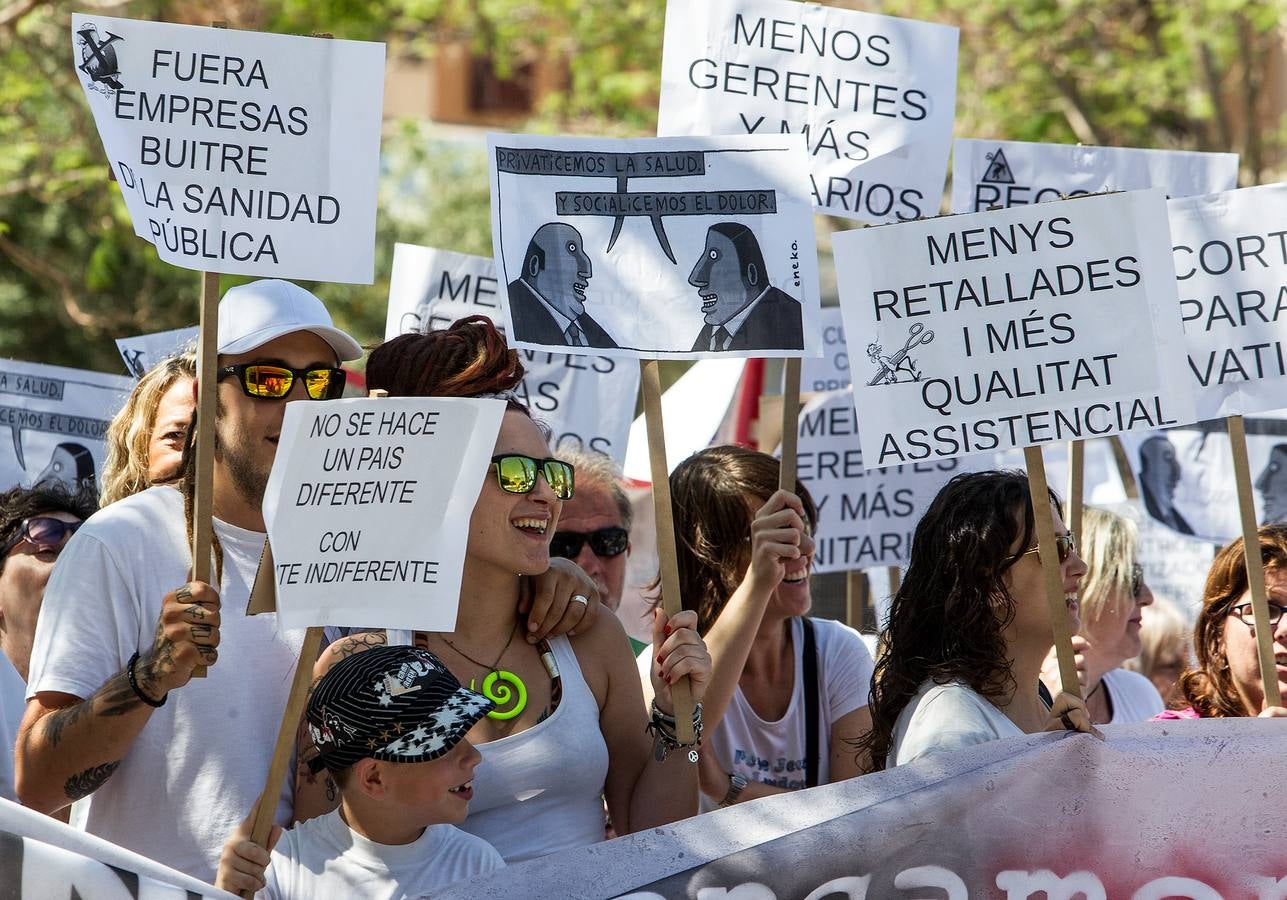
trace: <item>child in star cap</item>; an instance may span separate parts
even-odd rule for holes
[[[472,792],[472,776],[481,756],[464,735],[494,706],[490,700],[464,688],[433,654],[417,647],[379,647],[345,658],[326,673],[314,688],[305,711],[308,728],[319,754],[311,766],[328,769],[341,791],[340,808],[282,833],[276,826],[266,849],[249,841],[249,817],[225,843],[215,885],[230,891],[255,890],[259,899],[286,900],[325,897],[389,898],[426,895],[454,882],[505,866],[492,845],[453,826],[465,819]]]

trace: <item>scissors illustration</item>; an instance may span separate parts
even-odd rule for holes
[[[934,332],[926,330],[922,324],[918,323],[910,328],[909,336],[903,348],[886,359],[875,354],[874,359],[879,361],[881,368],[869,382],[867,386],[874,386],[881,383],[897,383],[896,372],[905,362],[909,363],[912,380],[920,380],[914,364],[908,361],[908,355],[916,347],[930,343],[934,337]]]

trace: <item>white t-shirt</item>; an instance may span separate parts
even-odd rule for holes
[[[1142,674],[1117,667],[1103,676],[1103,684],[1111,699],[1113,714],[1109,724],[1125,724],[1149,721],[1164,710],[1165,706],[1163,699],[1151,681]]]
[[[321,900],[325,898],[362,898],[366,900],[411,900],[426,897],[456,882],[505,867],[499,854],[488,842],[448,824],[429,825],[419,839],[407,845],[387,845],[375,843],[349,829],[338,809],[285,832],[271,855],[271,862],[265,873],[266,887],[256,895],[263,900]]]
[[[247,617],[244,613],[266,536],[215,520],[215,532],[224,550],[219,658],[204,677],[170,693],[166,705],[155,710],[114,774],[87,799],[85,830],[205,881],[213,880],[224,839],[250,811],[263,788],[304,631],[278,632],[275,614]],[[46,589],[31,658],[28,697],[50,690],[87,698],[122,670],[133,653],[151,648],[164,595],[186,582],[191,563],[180,492],[170,487],[157,487],[108,506],[87,520],[61,553]],[[293,807],[293,768],[280,800],[276,821],[287,824]]]
[[[794,664],[793,691],[785,714],[777,721],[767,721],[758,716],[738,686],[722,722],[704,742],[712,749],[729,772],[756,781],[788,789],[803,789],[806,785],[806,737],[803,659],[803,623],[798,616],[791,621]],[[812,619],[818,660],[819,762],[818,774],[819,784],[829,783],[830,738],[832,724],[847,714],[868,705],[873,662],[860,633],[842,623],[826,619]],[[702,812],[718,808],[718,800],[702,795]]]
[[[0,652],[0,797],[15,802],[19,802],[15,791],[14,768],[14,751],[18,730],[25,708],[26,685],[6,655]]]
[[[921,758],[1011,736],[1020,736],[1025,733],[989,701],[964,684],[955,681],[940,685],[929,680],[924,683],[900,714],[896,722],[886,767],[905,764]]]

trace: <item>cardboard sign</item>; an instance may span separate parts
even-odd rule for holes
[[[955,27],[783,0],[707,0],[701,3],[668,2],[667,8],[658,135],[801,133],[807,141],[812,198],[820,212],[873,223],[900,221],[935,214],[939,209],[954,121],[959,30]]]
[[[387,398],[291,402],[286,408],[278,451],[266,491],[263,510],[273,553],[280,629],[330,625],[450,631],[454,629],[470,518],[491,459],[504,410],[504,401],[454,398]]]
[[[1282,724],[1252,718],[1105,726],[1103,742],[1087,735],[1043,734],[992,741],[859,778],[757,800],[602,844],[561,852],[525,863],[521,879],[503,871],[451,887],[439,900],[518,900],[549,896],[608,897],[627,900],[919,900],[1282,900],[1287,889],[1287,853],[1280,836],[1287,823],[1287,811],[1261,778],[1212,778],[1211,771],[1250,773],[1273,771],[1281,758]]]
[[[611,140],[489,134],[493,244],[504,287],[507,333],[515,346],[530,349],[636,358],[817,355],[819,295],[812,206],[808,194],[802,136]]]
[[[1287,183],[1283,183],[1173,200],[1168,203],[1176,275],[1197,416],[1200,420],[1277,410],[1287,401],[1287,351],[1283,348],[1287,331]]]
[[[876,467],[1164,427],[1192,421],[1192,402],[1185,379],[1163,191],[1154,189],[844,232],[835,235],[837,269],[846,334],[855,347],[866,347],[862,365],[851,355],[865,466]]]
[[[1162,187],[1169,197],[1183,197],[1233,189],[1237,186],[1238,154],[1087,146],[969,139],[958,139],[955,143],[953,163],[952,212],[977,212],[999,206],[1024,205],[1108,191],[1128,191]]]
[[[592,357],[519,349],[526,375],[515,393],[553,431],[552,448],[571,447],[599,451],[623,463],[639,385],[639,367],[609,355]],[[405,332],[445,328],[458,319],[470,315],[485,315],[504,329],[495,265],[492,259],[406,244],[395,244],[385,340]]]
[[[818,510],[813,571],[820,574],[905,564],[910,560],[913,531],[928,505],[951,477],[974,468],[987,468],[993,456],[945,459],[868,470],[864,467],[851,391],[837,391],[809,402],[799,417],[797,464],[799,480],[809,489]]]
[[[1122,437],[1139,483],[1141,501],[1150,518],[1180,534],[1223,545],[1241,535],[1238,500],[1226,420],[1220,419],[1185,427]],[[1287,523],[1287,416],[1282,414],[1245,419],[1249,463],[1258,524]]]
[[[137,235],[155,246],[160,259],[184,268],[233,274],[358,283],[373,282],[376,201],[384,70],[384,44],[310,38],[73,14],[71,36],[74,63],[109,160],[121,188]]]
[[[116,339],[116,344],[128,371],[134,378],[140,378],[150,369],[163,359],[190,350],[194,351],[200,329],[191,327],[125,338]]]
[[[824,307],[820,312],[822,331],[823,353],[821,357],[803,359],[801,365],[801,392],[826,392],[842,390],[850,386],[851,382],[848,351],[845,338],[841,311],[839,307]]]
[[[11,440],[0,440],[0,482],[4,488],[54,479],[70,486],[98,476],[106,457],[105,436],[111,420],[133,388],[133,380],[122,376],[11,360],[0,360],[0,433],[6,433]]]

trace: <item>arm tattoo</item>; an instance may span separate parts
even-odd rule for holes
[[[387,641],[387,637],[384,631],[372,631],[350,636],[338,642],[337,649],[341,659],[343,659],[370,648],[385,645]]]
[[[69,778],[64,786],[64,793],[72,801],[78,800],[96,791],[114,772],[120,766],[120,761],[95,766]]]
[[[56,747],[60,742],[67,726],[72,725],[84,717],[86,711],[91,704],[87,701],[78,701],[72,705],[55,710],[44,718],[44,733],[51,747]]]
[[[109,680],[94,696],[93,700],[97,700],[98,704],[94,711],[97,715],[108,717],[116,717],[124,715],[141,706],[141,702],[129,684],[126,674],[122,673]]]

